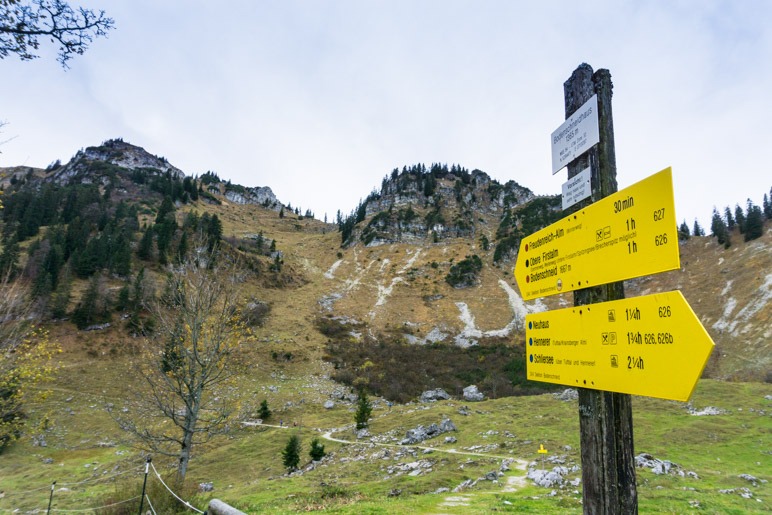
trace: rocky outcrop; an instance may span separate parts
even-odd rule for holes
[[[127,143],[120,139],[107,140],[102,145],[79,150],[69,162],[54,172],[50,179],[59,184],[65,184],[76,178],[85,183],[101,180],[104,175],[98,172],[102,171],[107,172],[115,168],[122,168],[130,171],[138,169],[154,170],[159,174],[170,173],[174,178],[181,179],[186,175],[182,171],[168,162],[165,157],[160,157],[150,154],[143,148]],[[95,167],[93,163],[105,163]]]
[[[402,445],[415,445],[425,440],[433,438],[450,431],[458,431],[450,419],[443,419],[439,425],[435,424],[432,424],[426,427],[422,425],[417,426],[417,427],[406,432],[406,437],[399,443]]]
[[[428,390],[423,392],[420,397],[420,402],[434,402],[440,400],[448,400],[452,397],[444,390],[440,388],[436,388],[438,389]]]
[[[277,212],[281,210],[282,205],[273,192],[270,187],[240,187],[235,189],[226,187],[224,195],[227,200],[233,203],[246,205],[247,204],[260,205],[268,209],[271,209]]]
[[[463,389],[463,396],[466,401],[475,402],[484,400],[484,395],[481,393],[476,385],[470,385]]]

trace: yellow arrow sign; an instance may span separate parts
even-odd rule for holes
[[[680,292],[675,291],[526,315],[526,350],[528,379],[537,381],[674,400],[688,401],[713,349],[714,343]]]
[[[543,444],[540,444],[540,448],[536,451],[541,454],[545,454],[549,452],[544,448]]]
[[[527,300],[536,298],[679,268],[680,264],[672,184],[672,168],[667,168],[633,185],[607,197],[523,239],[520,246],[514,274],[523,298]]]

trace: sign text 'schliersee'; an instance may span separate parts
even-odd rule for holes
[[[527,376],[529,380],[674,400],[688,401],[715,345],[680,291],[664,293],[594,304],[526,315],[526,340]]]

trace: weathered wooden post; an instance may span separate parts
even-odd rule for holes
[[[579,388],[579,410],[584,512],[590,514],[638,513],[634,455],[631,395]],[[598,94],[599,143],[568,165],[569,180],[589,166],[591,170],[591,197],[574,206],[572,211],[576,211],[617,191],[615,154],[611,103],[612,85],[609,70],[601,69],[594,73],[589,64],[581,64],[564,84],[565,116],[569,117],[594,95]],[[575,291],[573,305],[578,306],[624,298],[623,282],[617,282]]]

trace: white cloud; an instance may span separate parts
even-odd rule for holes
[[[539,193],[558,193],[566,173],[550,176],[549,133],[563,121],[563,82],[581,61],[611,70],[614,86],[614,117],[620,187],[626,186],[672,164],[679,219],[699,217],[706,226],[713,205],[743,204],[748,196],[758,203],[770,186],[766,166],[766,104],[772,84],[772,40],[768,26],[772,9],[767,2],[544,2],[540,3],[435,1],[351,2],[242,1],[229,3],[122,0],[103,5],[116,20],[116,30],[72,62],[72,70],[63,73],[51,57],[30,63],[2,60],[0,119],[9,121],[4,136],[20,136],[2,148],[0,166],[20,164],[44,166],[58,158],[66,160],[79,148],[119,136],[162,156],[192,175],[211,169],[239,184],[272,187],[282,201],[332,217],[338,209],[346,214],[396,166],[439,161],[482,169],[501,181],[513,179]]]

